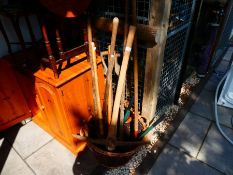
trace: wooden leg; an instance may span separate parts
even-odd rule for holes
[[[57,78],[59,77],[57,69],[56,62],[55,58],[53,56],[52,51],[49,40],[48,39],[48,38],[45,25],[43,23],[42,28],[42,32],[45,43],[45,44],[49,58],[50,65],[53,71],[55,79],[56,78]]]

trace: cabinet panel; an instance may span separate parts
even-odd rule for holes
[[[18,84],[15,77],[14,72],[10,64],[3,60],[0,60],[0,125],[2,125],[11,122],[16,119],[25,115],[25,118],[30,116],[30,111]]]
[[[88,85],[89,83],[86,75],[82,76],[78,77],[74,80],[68,84],[67,84],[61,88],[62,100],[66,109],[67,113],[67,119],[69,124],[71,128],[71,132],[74,134],[79,133],[80,128],[84,126],[88,121],[89,116],[90,118],[92,105],[88,100],[92,99],[91,94],[88,93]],[[89,98],[87,97],[90,96]]]
[[[57,137],[62,137],[64,140],[66,137],[66,133],[67,129],[63,120],[63,117],[64,115],[62,111],[61,106],[59,106],[59,100],[57,96],[56,91],[54,91],[53,87],[51,87],[47,84],[41,83],[37,83],[36,87],[39,95],[40,105],[39,107],[42,112],[43,121],[47,123],[48,124],[50,129]]]
[[[67,114],[67,118],[69,125],[71,128],[72,134],[76,134],[79,133],[81,127],[84,127],[87,123],[93,113],[94,107],[93,101],[92,86],[92,80],[91,71],[88,71],[77,77],[70,82],[61,87],[61,90],[63,106],[66,108]],[[101,101],[103,104],[104,92],[104,84],[103,69],[101,65],[98,65],[99,83],[100,95]]]

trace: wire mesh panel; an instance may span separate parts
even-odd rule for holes
[[[157,106],[157,115],[162,115],[168,106],[172,105],[175,97],[181,69],[184,57],[184,51],[186,46],[187,33],[191,24],[190,20],[192,15],[194,6],[195,4],[195,0],[173,0],[172,3],[170,15],[168,32],[166,44],[165,49],[163,66],[162,68],[160,82],[158,99]]]
[[[178,83],[179,75],[181,69],[182,63],[183,58],[182,57],[184,44],[185,44],[186,35],[187,31],[187,27],[180,31],[176,34],[168,38],[166,43],[163,67],[161,73],[158,101],[157,106],[157,112],[158,114],[162,114],[167,107],[172,104],[175,96],[177,83]]]
[[[171,10],[169,22],[168,37],[166,44],[165,51],[164,63],[162,68],[159,94],[157,108],[158,113],[162,113],[163,109],[172,104],[174,98],[179,77],[179,73],[182,65],[183,55],[184,50],[185,46],[186,34],[190,25],[190,20],[192,15],[192,11],[195,0],[173,0]],[[96,15],[101,16],[112,19],[116,16],[121,19],[124,19],[124,13],[125,1],[113,0],[106,0],[105,6],[96,9]],[[139,109],[141,110],[142,101],[143,95],[144,75],[145,67],[146,49],[139,48],[138,59],[139,57]],[[137,19],[138,23],[147,25],[149,21],[149,16],[150,10],[151,0],[137,0]],[[98,31],[95,36],[96,36],[96,41],[99,50],[107,50],[107,48],[110,43],[111,34],[100,31]],[[133,62],[134,61],[130,60],[129,65],[127,76],[127,84],[126,93],[129,100],[133,98]],[[116,50],[122,53],[123,43],[123,38],[117,37],[117,43]],[[113,83],[117,83],[117,76],[113,75],[115,80]],[[116,88],[116,84],[113,84],[113,88]],[[129,12],[129,19],[131,15]],[[131,12],[131,9],[128,10]]]
[[[104,2],[106,2],[104,6],[100,7],[95,10],[95,14],[98,16],[104,17],[110,19],[114,19],[112,18],[117,17],[120,19],[124,19],[125,15],[125,1],[113,0],[107,0]],[[146,49],[141,47],[138,47],[138,78],[139,80],[138,85],[139,83],[138,90],[138,105],[139,111],[141,111],[143,95],[144,77],[146,53]],[[150,0],[137,0],[137,22],[141,24],[148,24],[150,4],[151,4]],[[133,67],[133,59],[131,58],[129,62],[128,71],[127,69],[126,88],[126,99],[129,101],[133,101],[134,95],[134,90]],[[97,31],[95,34],[95,42],[97,46],[98,50],[103,51],[108,49],[108,45],[110,45],[111,39],[111,33],[107,33],[102,31]],[[123,36],[118,35],[117,37],[116,46],[116,51],[122,54],[123,52]],[[116,88],[117,84],[118,77],[113,71],[113,92],[115,93]],[[132,11],[130,7],[131,5],[129,3],[129,22],[131,18],[131,11]],[[121,59],[119,59],[119,64],[121,64]]]

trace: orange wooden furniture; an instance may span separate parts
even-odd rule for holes
[[[87,144],[74,138],[73,138],[72,134],[77,134],[80,132],[80,128],[84,126],[89,119],[92,113],[93,107],[92,83],[90,67],[90,63],[86,60],[83,61],[68,68],[64,70],[59,74],[59,78],[55,78],[54,76],[53,70],[47,68],[44,70],[40,70],[34,73],[35,78],[35,84],[38,95],[37,96],[37,101],[40,111],[40,113],[32,119],[43,128],[63,144],[71,151],[76,154],[83,150]],[[98,67],[99,87],[102,101],[103,101],[104,83],[104,77],[103,70],[100,57],[97,59]],[[77,56],[81,59],[87,56],[85,52]],[[66,62],[62,62],[63,66],[65,67]]]
[[[9,63],[3,59],[0,59],[0,131],[1,131],[14,125],[31,116],[32,115],[30,110],[27,105],[27,104],[16,79],[14,71]]]

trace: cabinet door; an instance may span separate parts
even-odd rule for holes
[[[23,116],[28,117],[28,114],[30,114],[30,111],[20,89],[20,88],[16,80],[13,70],[10,65],[6,61],[0,60],[0,125],[3,124],[8,123],[18,118]]]
[[[66,129],[67,131],[66,125],[63,119],[64,114],[62,111],[62,107],[60,104],[59,99],[57,95],[56,89],[49,85],[43,82],[38,83],[37,81],[36,86],[39,96],[40,101],[41,99],[41,103],[39,107],[41,109],[42,113],[43,120],[48,124],[51,131],[54,134],[58,137],[65,139],[67,134],[66,133]]]
[[[94,110],[93,98],[92,89],[92,79],[91,72],[89,69],[88,71],[82,74],[63,86],[61,87],[62,95],[62,101],[67,111],[67,120],[69,125],[71,129],[72,134],[76,134],[80,132],[80,128],[85,128]],[[101,102],[103,102],[104,94],[104,81],[103,70],[101,65],[99,65],[98,68],[99,82],[99,86]]]
[[[91,94],[87,94],[88,90],[92,86],[88,87],[88,81],[85,73],[81,76],[77,77],[73,80],[65,85],[61,88],[62,94],[61,92],[64,105],[66,108],[67,114],[67,118],[72,134],[76,134],[79,133],[81,127],[85,127],[91,114],[91,108],[92,106],[87,102],[92,98]],[[72,137],[71,132],[70,135]]]

